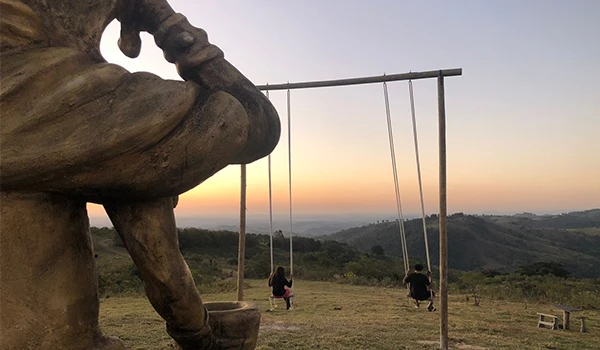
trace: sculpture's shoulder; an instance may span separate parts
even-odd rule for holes
[[[102,34],[106,26],[115,18],[118,2],[122,0],[8,0],[0,0],[3,7],[20,8],[27,8],[31,11],[21,11],[17,15],[31,17],[33,13],[42,24],[44,32],[52,46],[74,47],[86,52],[90,52],[92,56],[99,55],[99,45]]]
[[[11,0],[0,0],[0,52],[3,53],[33,46],[44,46],[48,44],[48,39],[46,35],[44,26],[39,15],[31,8],[22,2]]]

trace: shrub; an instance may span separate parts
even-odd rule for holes
[[[565,269],[563,265],[553,262],[538,262],[531,264],[522,266],[517,269],[517,273],[524,275],[531,276],[535,276],[552,275],[565,278],[569,276],[569,272]]]

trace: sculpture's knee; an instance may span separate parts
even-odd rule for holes
[[[250,163],[271,153],[278,143],[280,135],[280,121],[276,110],[263,93],[257,89],[255,85],[223,58],[217,58],[202,65],[196,73],[199,80],[213,91],[223,91],[230,94],[241,103],[249,119],[249,130],[247,140],[243,150],[232,163]]]
[[[231,160],[242,152],[246,145],[251,127],[249,119],[243,105],[234,96],[222,91],[218,91],[210,94],[207,100],[203,104],[196,107],[192,110],[192,116],[186,120],[183,137],[190,136],[191,147],[197,147],[196,152],[205,148],[207,144],[212,143],[211,147],[220,152],[221,158],[229,163]]]
[[[227,93],[218,91],[210,94],[207,99],[202,99],[190,110],[189,114],[175,130],[163,140],[147,151],[147,155],[138,158],[132,163],[127,163],[131,170],[137,167],[132,164],[138,164],[140,168],[149,167],[148,171],[135,173],[135,182],[130,188],[140,187],[138,192],[157,197],[171,196],[182,193],[194,187],[231,163],[245,148],[250,127],[247,115],[242,105],[233,97]]]
[[[200,98],[181,123],[164,139],[153,147],[145,151],[144,155],[132,157],[131,161],[126,160],[115,167],[123,171],[131,173],[133,182],[129,187],[137,192],[154,197],[161,197],[177,195],[191,189],[231,163],[245,148],[250,127],[248,118],[243,106],[233,97],[227,93],[219,91],[212,93],[205,98]],[[140,171],[135,169],[145,169]]]

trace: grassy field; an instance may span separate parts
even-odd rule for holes
[[[422,307],[418,309],[410,307],[405,297],[407,290],[345,285],[321,282],[296,280],[295,291],[297,296],[294,310],[286,312],[283,301],[279,302],[279,308],[272,312],[267,312],[269,291],[265,281],[250,280],[244,299],[257,304],[263,312],[257,349],[435,349],[439,343],[439,312],[429,313]],[[586,311],[572,314],[571,331],[555,331],[537,328],[537,312],[560,314],[549,305],[517,303],[482,299],[480,306],[476,306],[463,295],[451,295],[449,302],[449,328],[451,349],[600,349],[600,311]],[[114,297],[101,299],[100,321],[104,334],[120,337],[129,349],[173,349],[174,345],[164,330],[164,322],[154,311],[145,297]],[[204,301],[236,300],[236,293],[202,295]],[[579,333],[579,321],[576,317],[581,315],[588,316],[588,333]]]
[[[576,232],[582,232],[589,235],[593,235],[600,236],[600,227],[591,227],[589,228],[585,228],[571,229],[567,229],[567,231]]]

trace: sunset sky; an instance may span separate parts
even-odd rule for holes
[[[344,78],[462,67],[464,76],[446,78],[447,147],[448,161],[448,212],[485,213],[510,213],[523,212],[552,213],[600,207],[600,1],[503,0],[490,1],[408,1],[388,0],[220,1],[170,0],[173,9],[186,15],[192,24],[208,31],[210,41],[224,50],[226,58],[257,85]],[[297,214],[395,213],[395,200],[387,133],[382,84],[291,91],[292,121],[293,207]],[[406,214],[420,213],[407,81],[388,84],[403,208]],[[432,214],[438,211],[437,124],[436,80],[415,80],[414,84],[426,210]],[[233,215],[239,214],[240,166],[231,166],[182,196],[176,214],[180,216]],[[165,61],[149,35],[144,36],[141,57],[131,60],[122,55],[116,46],[120,25],[114,21],[105,32],[101,49],[105,58],[132,71],[149,71],[167,79],[179,79],[174,67]],[[287,170],[288,153],[285,91],[275,91],[269,94],[282,119],[282,139],[272,155],[274,210],[282,215],[288,210]],[[268,214],[267,158],[248,165],[248,214]],[[90,205],[90,216],[103,216],[102,208]]]

